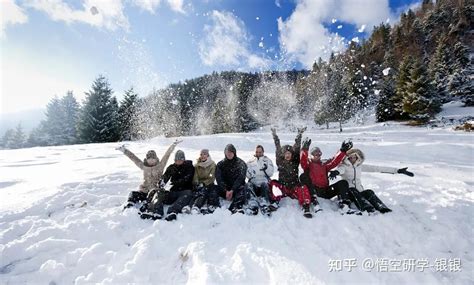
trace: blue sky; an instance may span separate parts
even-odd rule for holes
[[[120,101],[124,90],[132,86],[144,97],[154,88],[161,88],[170,83],[195,77],[214,71],[228,70],[255,71],[274,69],[308,68],[317,57],[325,58],[333,51],[342,51],[350,40],[361,40],[369,34],[373,26],[382,22],[396,23],[400,13],[420,3],[416,0],[176,0],[19,0],[0,0],[1,20],[0,33],[1,49],[1,90],[0,113],[4,114],[35,108],[43,108],[54,95],[63,96],[70,89],[80,101],[99,73],[107,76],[116,95]]]

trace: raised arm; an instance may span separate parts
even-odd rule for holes
[[[277,166],[281,165],[281,164],[283,160],[283,155],[282,153],[280,140],[276,133],[276,129],[272,127],[271,132],[272,130],[272,135],[274,142],[275,146],[275,150],[276,162]]]
[[[362,163],[361,168],[363,172],[374,172],[383,173],[396,174],[398,170],[397,168],[381,166],[371,165],[367,164],[363,164]]]
[[[144,168],[144,164],[142,160],[141,160],[133,153],[129,150],[124,147],[125,146],[121,146],[117,148],[116,149],[120,151],[124,154],[131,160],[135,163],[135,165],[142,169]]]
[[[163,156],[160,162],[160,169],[164,169],[166,165],[171,154],[177,145],[183,141],[177,140],[171,144],[168,149]]]

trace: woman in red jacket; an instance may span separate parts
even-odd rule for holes
[[[328,199],[338,196],[339,198],[339,206],[344,213],[353,213],[349,206],[350,206],[351,201],[348,194],[348,185],[347,181],[342,180],[332,185],[329,185],[328,174],[330,170],[337,167],[345,157],[348,150],[352,148],[352,142],[350,141],[342,143],[340,150],[334,157],[328,160],[321,160],[322,153],[319,147],[313,147],[311,150],[311,155],[308,154],[309,147],[311,143],[310,139],[306,138],[303,144],[300,163],[304,171],[300,178],[301,182],[305,184],[310,190],[312,197],[312,202],[314,206],[314,212],[320,211],[321,209],[317,200],[317,197]]]

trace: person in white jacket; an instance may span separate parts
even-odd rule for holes
[[[271,159],[264,155],[264,149],[262,145],[257,145],[255,150],[255,154],[253,158],[247,162],[247,171],[246,175],[248,180],[247,187],[250,195],[249,206],[256,210],[255,205],[251,205],[255,197],[261,197],[260,201],[261,210],[264,214],[268,214],[270,211],[270,202],[269,183],[274,172],[274,167]]]
[[[366,189],[362,186],[361,179],[362,172],[374,172],[396,174],[404,174],[412,177],[415,175],[411,172],[407,171],[407,167],[398,169],[396,168],[364,164],[365,156],[361,150],[353,148],[354,149],[349,150],[346,157],[336,170],[330,173],[330,177],[334,178],[338,175],[349,184],[349,192],[351,199],[361,211],[373,212],[377,210],[383,213],[391,212],[392,210],[385,205],[375,194],[372,190]]]

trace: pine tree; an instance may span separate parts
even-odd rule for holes
[[[117,141],[119,135],[117,122],[118,112],[118,107],[117,100],[112,95],[113,92],[106,78],[100,75],[93,83],[90,91],[86,93],[86,97],[80,116],[78,124],[79,136],[80,141],[84,143],[103,142],[110,142]]]
[[[384,59],[383,67],[388,73],[383,75],[383,77],[378,81],[379,95],[376,107],[376,117],[378,122],[382,122],[396,118],[396,113],[394,103],[394,99],[396,95],[395,84],[396,77],[395,60],[391,48],[386,53]]]
[[[460,98],[464,102],[466,106],[474,106],[474,69],[473,64],[469,61],[468,54],[468,50],[461,42],[457,42],[454,46],[453,51],[454,57],[454,61],[452,67],[453,72],[448,81],[448,88],[451,94],[455,97]]]
[[[450,94],[448,91],[447,84],[449,75],[452,73],[452,54],[449,45],[448,38],[445,34],[444,36],[440,37],[434,56],[430,63],[429,73],[433,79],[432,84],[434,85],[437,95],[442,102],[448,102],[451,98]]]
[[[400,65],[397,78],[395,88],[396,93],[392,100],[394,109],[395,110],[394,119],[408,119],[408,114],[404,111],[403,104],[403,98],[408,97],[407,92],[408,93],[407,89],[410,82],[410,72],[411,72],[414,60],[411,56],[406,56]]]
[[[51,99],[46,108],[46,119],[42,123],[44,128],[43,130],[47,136],[46,137],[46,145],[61,145],[66,143],[63,136],[64,126],[64,113],[63,109],[61,105],[61,101],[56,96],[52,99]]]
[[[11,129],[8,129],[4,134],[2,138],[1,143],[2,148],[11,148],[12,144],[13,145],[12,141],[14,136],[15,130]]]
[[[420,121],[426,121],[433,115],[440,111],[440,104],[439,100],[435,95],[434,88],[431,83],[427,72],[423,62],[417,59],[416,59],[413,64],[410,74],[410,80],[407,85],[405,94],[403,98],[403,111],[408,114],[410,118]]]
[[[73,91],[68,91],[66,96],[65,96],[60,100],[62,123],[62,140],[61,140],[63,144],[72,144],[76,143],[78,139],[77,132],[77,125],[79,113],[79,105],[72,92]]]
[[[25,147],[26,141],[26,136],[21,125],[21,123],[19,123],[15,129],[12,136],[8,146],[8,148],[12,148],[14,149],[21,148]]]
[[[138,101],[138,94],[136,94],[132,86],[129,90],[125,91],[124,99],[121,101],[118,113],[119,119],[118,117],[120,132],[120,140],[135,140],[138,136],[133,128],[135,120],[137,115]]]

